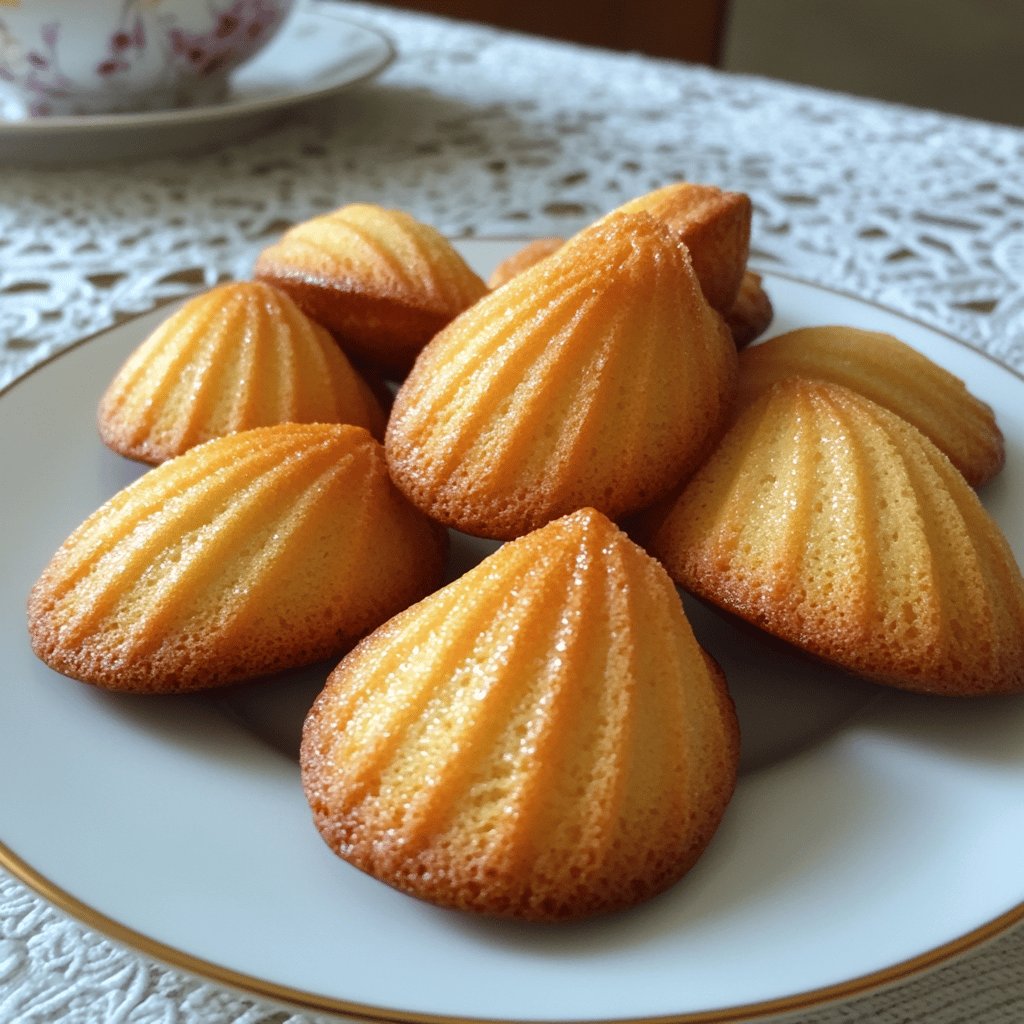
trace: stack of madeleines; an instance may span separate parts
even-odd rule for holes
[[[716,831],[735,786],[740,743],[735,713],[720,669],[694,638],[674,583],[824,661],[885,684],[926,693],[966,695],[1024,691],[1024,584],[1010,548],[973,491],[1002,468],[1003,441],[990,409],[951,375],[895,338],[841,327],[806,328],[748,348],[774,315],[760,278],[747,267],[752,206],[745,195],[682,182],[632,200],[570,238],[533,241],[482,281],[439,233],[404,213],[358,203],[295,226],[259,256],[253,281],[225,284],[185,304],[131,355],[100,401],[99,432],[111,449],[156,466],[91,516],[60,548],[29,595],[29,628],[35,652],[58,672],[112,690],[171,694],[233,683],[344,655],[305,720],[301,775],[319,833],[343,859],[386,883],[441,906],[533,920],[565,920],[629,906],[669,887],[693,865]],[[509,543],[441,590],[448,528]]]

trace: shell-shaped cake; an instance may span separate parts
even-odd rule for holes
[[[188,301],[137,348],[120,369],[101,400],[98,421],[103,442],[122,455],[149,463],[160,463],[210,439],[243,430],[285,422],[347,423],[365,428],[382,440],[387,415],[370,387],[354,369],[331,335],[305,315],[286,294],[262,282],[235,282],[221,285]]]
[[[702,456],[731,405],[737,352],[720,318],[705,302],[684,247],[655,219],[643,215],[619,217],[576,237],[552,256],[520,274],[465,312],[429,344],[397,394],[385,440],[393,479],[415,504],[439,521],[473,534],[509,540],[580,507],[594,506],[613,519],[645,507],[675,486]]]
[[[495,289],[506,283],[515,276],[561,248],[566,240],[561,237],[545,237],[532,240],[499,263],[492,272],[487,282],[490,289]]]
[[[500,548],[466,575],[396,617],[365,639],[339,664],[306,719],[301,752],[303,783],[318,828],[329,846],[348,862],[392,886],[438,905],[487,914],[541,920],[576,918],[632,905],[672,885],[691,867],[713,836],[731,795],[737,770],[738,734],[734,711],[719,669],[695,641],[675,589],[662,568],[596,511],[582,510]]]
[[[749,255],[752,209],[749,197],[743,193],[725,191],[714,186],[685,182],[678,182],[630,200],[607,216],[645,212],[661,221],[681,239],[690,251],[694,269],[708,301],[714,309],[724,313],[732,307],[737,297]]]
[[[761,275],[749,270],[743,274],[738,292],[732,306],[722,315],[738,349],[744,348],[767,330],[773,320],[774,310],[771,301],[764,288]]]
[[[917,427],[944,452],[972,486],[979,486],[998,473],[1005,460],[1004,442],[991,408],[969,392],[963,381],[919,352],[890,335],[842,326],[824,326],[799,329],[779,336],[741,353],[737,408],[744,408],[777,381],[793,375],[841,384],[890,409]]]
[[[819,657],[862,676],[908,690],[953,696],[1024,691],[1024,583],[1007,540],[958,471],[920,431],[892,412],[842,386],[793,378],[777,383],[742,414],[661,521],[647,545],[678,583],[706,600]]]
[[[733,304],[721,313],[737,348],[743,348],[760,336],[771,324],[774,313],[772,303],[763,286],[761,275],[747,269],[742,275],[740,285]],[[565,238],[552,237],[537,239],[527,244],[499,263],[487,281],[492,289],[500,287],[518,274],[551,255],[565,244]]]
[[[296,225],[258,256],[254,274],[288,292],[307,314],[330,330],[351,356],[367,362],[396,377],[408,371],[423,345],[452,319],[486,293],[487,287],[440,232],[405,213],[371,204],[353,204]]]
[[[28,605],[30,635],[36,655],[60,673],[112,690],[165,693],[204,689],[295,667],[342,653],[352,642],[439,584],[447,541],[439,529],[410,507],[391,485],[380,445],[363,429],[347,425],[283,424],[217,438],[157,467],[113,497],[74,532],[55,555],[32,590]]]

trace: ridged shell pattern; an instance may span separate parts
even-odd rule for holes
[[[744,413],[688,485],[650,541],[649,549],[664,562],[673,578],[693,592],[812,653],[868,678],[915,691],[966,695],[1024,690],[1024,583],[1004,536],[960,474],[924,435],[896,414],[841,386],[790,378],[773,386]]]
[[[709,304],[723,314],[730,310],[736,300],[749,255],[752,209],[749,197],[743,193],[724,191],[714,186],[685,182],[678,182],[632,199],[606,216],[647,213],[665,224],[689,249],[694,269]]]
[[[488,291],[486,286],[442,234],[406,213],[370,204],[352,204],[298,224],[260,254],[255,267],[255,275],[287,290],[307,313],[335,333],[350,353],[389,369],[408,369],[420,348],[437,331]]]
[[[533,240],[499,263],[492,272],[487,282],[490,288],[495,289],[506,283],[518,274],[551,255],[563,246],[566,240],[561,237],[546,237]]]
[[[363,429],[349,426],[287,424],[235,434],[209,442],[151,471],[112,498],[69,537],[34,586],[29,603],[29,628],[36,654],[61,673],[111,689],[162,692],[200,689],[297,666],[340,653],[354,640],[438,585],[445,547],[437,529],[408,505],[390,484],[380,446]]]
[[[791,331],[741,354],[737,409],[746,407],[775,382],[791,375],[829,381],[853,389],[910,421],[944,452],[974,487],[997,475],[1005,460],[1004,442],[991,408],[968,392],[964,382],[924,355],[890,335],[841,326],[818,326]]]
[[[693,863],[713,834],[734,786],[738,744],[734,712],[718,671],[695,642],[673,585],[659,565],[594,510],[583,510],[503,547],[463,577],[379,628],[340,663],[307,718],[302,748],[303,780],[318,827],[328,844],[350,863],[400,889],[435,903],[484,913],[538,919],[577,917],[636,903],[675,882]]]
[[[705,303],[684,250],[658,222],[644,215],[618,218],[581,235],[476,304],[432,341],[397,394],[385,441],[393,477],[413,502],[439,520],[470,533],[511,539],[575,509],[591,505],[613,518],[646,506],[673,487],[701,456],[732,402],[736,352],[722,321]]]
[[[716,187],[685,182],[678,182],[628,201],[600,219],[599,224],[623,214],[645,213],[664,223],[688,248],[694,269],[709,304],[724,315],[749,318],[749,296],[758,299],[758,320],[770,320],[770,305],[759,288],[760,278],[752,278],[747,287],[747,301],[737,309],[749,251],[752,211],[749,197],[742,193],[726,192]],[[516,275],[557,250],[564,242],[563,238],[552,237],[533,240],[497,266],[488,281],[492,288],[499,287]],[[744,345],[768,325],[766,321],[761,328],[743,340]]]
[[[259,281],[223,284],[187,302],[135,350],[110,384],[100,404],[99,423],[102,439],[117,452],[142,461],[158,464],[212,438],[243,430],[284,422],[336,422],[362,426],[381,439],[387,416],[366,382],[358,375],[330,334],[303,314],[287,295]]]

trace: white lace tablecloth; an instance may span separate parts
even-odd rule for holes
[[[755,205],[754,261],[873,299],[955,334],[1019,369],[1024,368],[1024,132],[704,69],[534,40],[485,29],[351,3],[349,16],[390,34],[401,57],[383,76],[246,143],[204,156],[67,171],[0,170],[0,385],[79,338],[165,299],[232,276],[248,276],[254,253],[287,225],[353,200],[401,207],[451,235],[563,235],[628,198],[678,178],[708,182],[750,193]],[[159,966],[73,922],[6,875],[0,874],[0,1022],[114,1022],[157,1024],[310,1022],[313,1016],[283,1012]],[[874,995],[796,1016],[804,1024],[1020,1024],[1024,1019],[1024,927],[951,964]]]

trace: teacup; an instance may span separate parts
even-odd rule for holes
[[[296,0],[0,0],[0,89],[18,116],[38,117],[152,110],[218,102],[227,92],[229,73],[258,52],[276,34]]]

